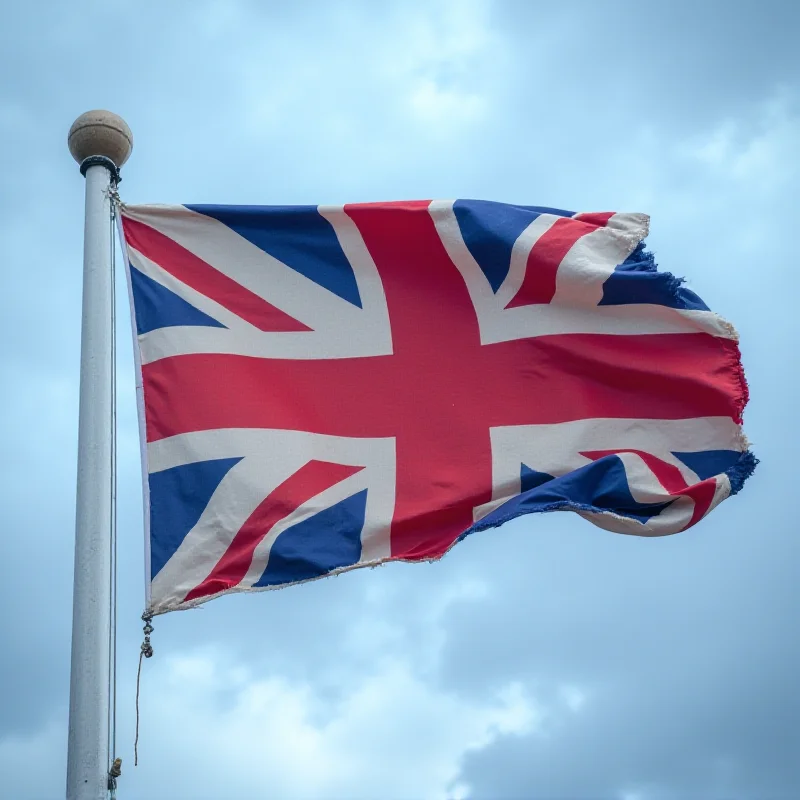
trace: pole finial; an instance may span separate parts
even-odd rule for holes
[[[68,136],[68,146],[73,158],[80,164],[90,157],[99,156],[110,159],[118,169],[127,161],[132,149],[133,141],[131,130],[122,118],[111,112],[103,110],[93,110],[80,115],[71,126]]]

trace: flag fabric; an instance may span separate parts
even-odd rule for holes
[[[654,537],[686,530],[741,486],[756,465],[740,428],[747,392],[735,331],[674,276],[658,271],[644,244],[649,218],[632,213],[585,213],[471,200],[325,206],[121,206],[134,325],[145,486],[148,610],[157,613],[194,606],[222,593],[275,588],[392,560],[418,561],[438,558],[464,536],[531,512],[569,510],[610,531]]]

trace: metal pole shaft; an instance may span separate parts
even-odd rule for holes
[[[86,172],[83,291],[74,585],[66,800],[102,800],[108,795],[108,693],[109,689],[111,464],[111,316],[112,302],[110,198],[108,193],[111,176],[107,166],[93,165]]]

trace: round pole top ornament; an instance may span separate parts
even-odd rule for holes
[[[68,146],[73,157],[79,164],[91,156],[102,156],[111,160],[118,169],[127,161],[132,149],[133,141],[131,130],[122,118],[111,112],[103,110],[93,110],[80,115],[71,126],[68,136]]]

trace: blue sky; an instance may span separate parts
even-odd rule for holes
[[[762,464],[744,490],[689,532],[655,541],[612,535],[566,513],[532,517],[471,537],[436,565],[394,565],[265,595],[223,598],[202,609],[157,619],[154,658],[145,664],[139,768],[132,763],[134,685],[143,598],[141,498],[127,299],[119,301],[120,466],[119,751],[125,762],[119,798],[612,798],[619,800],[800,796],[798,557],[791,466],[799,443],[793,415],[799,385],[792,334],[799,294],[792,240],[800,172],[800,7],[790,2],[619,3],[451,2],[399,3],[77,2],[30,2],[4,8],[0,36],[0,140],[5,158],[0,192],[2,440],[2,657],[0,661],[0,768],[5,796],[21,800],[63,796],[68,688],[84,183],[65,146],[72,119],[89,108],[112,108],[130,123],[136,142],[120,188],[126,202],[317,203],[436,197],[470,197],[578,209],[641,211],[653,216],[649,243],[662,267],[677,274],[738,328],[752,397],[744,427]]]

